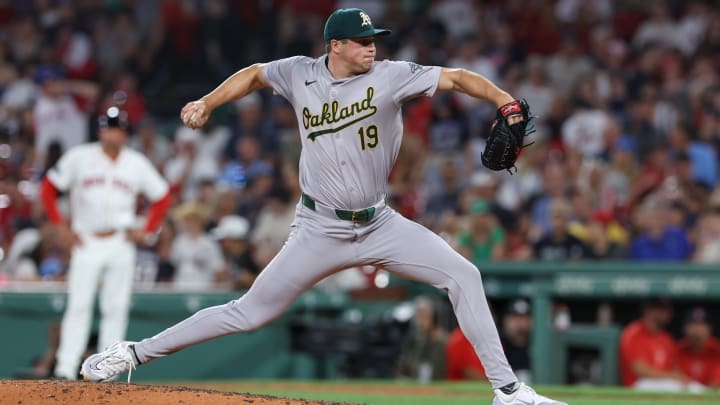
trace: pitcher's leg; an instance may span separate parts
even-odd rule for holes
[[[135,265],[136,249],[129,241],[121,240],[106,247],[113,249],[106,256],[106,269],[102,279],[102,284],[100,292],[100,302],[101,318],[98,343],[99,350],[103,350],[114,342],[125,338]]]
[[[473,346],[485,369],[487,376],[494,388],[499,388],[518,381],[505,356],[492,315],[487,302],[480,273],[476,267],[454,250],[441,238],[426,228],[395,213],[393,218],[384,225],[382,231],[373,233],[366,242],[368,255],[375,254],[375,258],[367,256],[370,261],[382,264],[384,268],[403,277],[424,282],[439,288],[447,290],[460,327]]]
[[[101,264],[97,256],[93,254],[92,247],[81,246],[76,248],[71,259],[68,275],[68,291],[67,304],[61,325],[60,340],[57,355],[57,362],[54,375],[72,380],[76,379],[82,355],[86,348],[90,333],[94,304]]]
[[[354,259],[348,242],[335,239],[304,229],[296,228],[283,248],[260,274],[248,292],[240,298],[226,304],[204,309],[155,336],[135,344],[135,352],[139,361],[145,363],[157,358],[176,352],[186,347],[226,335],[251,331],[257,329],[278,317],[305,291],[326,276],[347,266],[348,262]]]

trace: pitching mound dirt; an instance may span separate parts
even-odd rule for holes
[[[64,404],[105,404],[109,405],[148,404],[192,404],[215,405],[244,404],[321,405],[338,404],[328,402],[281,398],[265,396],[166,386],[133,384],[128,384],[119,382],[107,383],[73,382],[52,380],[5,380],[0,382],[0,403],[9,405]]]

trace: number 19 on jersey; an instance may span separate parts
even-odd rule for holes
[[[359,127],[358,134],[360,138],[360,144],[362,150],[371,149],[375,148],[378,144],[378,130],[376,125],[373,124],[366,127]]]

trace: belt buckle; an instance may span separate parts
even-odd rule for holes
[[[364,210],[352,211],[351,216],[351,221],[356,222],[367,222],[369,219],[369,213],[367,209],[362,209]]]

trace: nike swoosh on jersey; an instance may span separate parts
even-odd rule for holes
[[[305,80],[305,85],[308,86],[316,82],[316,80],[312,80],[312,81]]]

